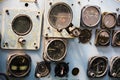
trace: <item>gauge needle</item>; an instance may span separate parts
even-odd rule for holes
[[[104,61],[101,61],[97,63],[93,66],[95,67],[96,66],[100,66],[98,65]]]
[[[108,21],[105,23],[108,24],[110,22]]]
[[[55,51],[57,49],[55,49],[51,48],[53,49],[49,49],[47,50]]]
[[[24,60],[23,58],[22,63],[24,63],[25,59]]]
[[[118,74],[120,71],[120,66],[116,73]]]

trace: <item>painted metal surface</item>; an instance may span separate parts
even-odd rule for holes
[[[79,42],[77,38],[73,39],[68,39],[67,52],[67,53],[66,57],[64,61],[67,62],[69,62],[69,70],[68,77],[59,78],[54,76],[55,75],[54,70],[56,64],[52,63],[51,62],[51,67],[52,67],[50,75],[46,76],[48,77],[40,78],[35,78],[34,72],[35,74],[35,68],[37,64],[37,62],[43,61],[43,56],[42,58],[43,52],[43,46],[44,48],[43,39],[43,32],[41,32],[42,37],[41,35],[40,39],[41,39],[40,45],[40,49],[35,51],[33,51],[25,50],[26,53],[31,56],[32,62],[32,66],[31,71],[29,75],[23,78],[10,78],[10,80],[119,80],[119,78],[117,78],[115,79],[108,76],[108,72],[105,77],[95,79],[91,79],[87,77],[87,72],[86,74],[87,69],[88,59],[94,56],[100,55],[101,56],[106,56],[109,60],[114,56],[120,56],[120,48],[118,47],[112,47],[111,45],[107,47],[97,47],[94,45],[95,37],[95,32],[96,28],[99,29],[100,29],[100,24],[99,26],[93,29],[92,32],[92,39],[91,37],[90,43],[83,44],[81,43],[77,43]],[[80,1],[79,7],[75,7],[74,5],[74,8],[76,8],[74,13],[76,13],[75,15],[77,19],[74,19],[74,25],[78,27],[82,27],[80,25],[80,21],[81,9],[86,5],[96,5],[100,7],[102,12],[114,12],[118,14],[120,14],[120,11],[116,11],[116,9],[120,8],[120,2],[115,1],[117,0],[64,0],[67,2],[71,4],[78,5],[78,2]],[[0,11],[4,8],[19,8],[28,9],[39,10],[43,10],[44,12],[45,5],[45,1],[53,1],[58,2],[63,0],[36,0],[39,2],[35,3],[29,3],[29,6],[27,7],[24,6],[26,2],[20,2],[20,0],[3,0],[3,2],[0,2]],[[6,73],[7,69],[6,68],[8,67],[6,67],[8,55],[11,54],[9,53],[16,50],[6,50],[0,49],[0,72]],[[79,75],[75,76],[72,75],[71,72],[74,67],[78,67],[80,70]],[[2,15],[0,15],[0,32],[2,29]],[[115,30],[116,29],[117,30],[120,28],[116,26]],[[45,17],[44,20],[47,20]],[[42,28],[43,30],[43,25]]]

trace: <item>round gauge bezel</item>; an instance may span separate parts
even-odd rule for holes
[[[81,30],[81,34],[79,35],[79,40],[80,42],[85,44],[85,43],[88,43],[90,40],[92,36],[92,33],[91,30],[88,29],[83,29],[83,30]],[[83,40],[81,40],[81,34],[83,34],[82,32],[84,32],[85,33],[85,32],[88,32],[86,33],[87,35],[89,34],[89,39],[88,39],[88,36],[87,36],[87,40],[85,40],[83,41]],[[82,39],[84,38],[84,37]],[[84,31],[85,31],[85,32]],[[84,34],[85,35],[85,34]]]
[[[54,73],[55,71],[55,76],[62,77],[68,76],[67,75],[69,71],[69,64],[68,66],[69,63],[64,62],[60,62],[56,64],[58,65],[55,66]],[[61,65],[65,67],[63,68],[67,71],[61,75],[60,73],[60,75],[56,73],[59,71],[57,70],[61,68]]]
[[[78,67],[76,67],[72,69],[72,74],[73,76],[77,76],[78,75],[80,71]]]
[[[98,40],[99,40],[99,37],[102,32],[106,32],[109,36],[110,38],[110,32],[106,30],[100,30],[98,33],[97,38],[98,36]],[[98,41],[96,41],[101,45],[107,45],[109,43],[109,39],[106,43],[102,43]]]
[[[82,11],[81,20],[82,18],[82,23],[86,26],[90,28],[92,28],[98,25],[101,19],[101,12],[100,7],[99,7],[95,5],[87,5],[83,7]],[[99,17],[98,21],[94,24],[93,25],[89,25],[84,23],[85,21],[83,19],[83,14],[86,9],[88,8],[91,7],[95,8],[98,12],[99,13]]]
[[[120,44],[116,43],[116,36],[119,32],[120,34],[120,30],[116,31],[113,35],[113,38],[112,43],[114,43],[119,46],[120,46]]]
[[[46,58],[47,56],[49,60],[50,59],[52,61],[61,61],[63,58],[64,60],[64,58],[66,55],[67,50],[66,43],[64,40],[60,39],[55,39],[48,41],[48,43],[45,51],[46,55]],[[49,46],[52,42],[54,42],[55,41],[60,41],[64,44],[65,48],[64,54],[61,58],[57,59],[56,60],[51,58],[48,53],[47,50]]]
[[[47,76],[50,72],[50,67],[49,63],[48,63],[44,61],[40,62],[38,62],[36,68],[36,77],[38,77],[37,74],[40,74],[40,77],[43,77]],[[39,66],[41,66],[41,65],[45,67],[45,71],[43,72],[40,71]]]
[[[117,23],[116,14],[112,13],[103,13],[102,22],[105,27],[106,28],[110,29],[115,27],[116,23]],[[115,23],[111,26],[113,27],[106,26],[105,21],[104,23],[104,19],[107,18],[105,17],[109,15],[112,15],[114,17],[115,21]]]
[[[90,67],[91,67],[91,65],[93,62],[94,61],[99,58],[104,59],[106,62],[106,68],[104,72],[100,75],[98,75],[94,74],[94,77],[100,77],[104,76],[107,72],[108,68],[108,58],[104,56],[95,56],[89,59],[88,68],[88,72],[90,71],[91,72],[92,71]],[[89,73],[87,74],[91,77],[93,77],[89,75]]]
[[[8,75],[11,75],[15,77],[23,77],[27,75],[27,73],[28,75],[31,69],[31,59],[29,55],[25,54],[18,54],[20,53],[16,54],[18,53],[15,54],[10,56],[8,60],[8,66],[7,64],[8,68],[10,74]],[[10,68],[10,65],[12,61],[14,58],[18,57],[21,56],[27,59],[29,63],[29,64],[28,68],[26,72],[20,75],[18,74],[17,76],[17,74],[12,72]]]
[[[50,25],[54,28],[58,30],[61,30],[67,28],[69,26],[73,19],[73,12],[71,7],[66,3],[62,2],[57,2],[59,3],[55,3],[55,4],[51,6],[50,10],[48,12],[48,21]],[[63,27],[62,25],[62,28],[58,28],[51,22],[50,17],[49,17],[51,12],[53,9],[54,8],[58,5],[63,5],[69,9],[71,15],[70,18],[71,19],[69,23],[68,21],[68,24],[65,26]]]
[[[15,32],[17,35],[22,36],[26,35],[31,32],[33,25],[33,23],[31,19],[28,15],[22,14],[18,14],[20,15],[15,16],[13,20],[12,19],[12,24],[11,24],[13,32]],[[27,31],[23,33],[21,33],[17,31],[13,28],[14,23],[17,18],[21,18],[19,17],[27,17],[25,18],[29,19],[30,23],[29,29]]]
[[[120,57],[119,56],[115,56],[111,58],[113,59],[110,60],[110,74],[113,78],[114,76],[112,75],[113,73],[113,66],[117,60],[120,60]],[[120,76],[117,76],[116,74],[115,78],[116,77],[120,77]]]

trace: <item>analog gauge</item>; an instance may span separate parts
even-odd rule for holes
[[[120,77],[120,57],[116,56],[118,57],[116,57],[111,61],[110,70],[110,75],[113,77]]]
[[[101,17],[101,15],[100,8],[96,6],[85,6],[82,10],[82,14],[81,18],[82,16],[82,21],[85,26],[92,27],[96,26],[99,22]]]
[[[0,80],[9,80],[7,75],[3,73],[0,73]]]
[[[79,68],[75,67],[74,69],[73,67],[72,74],[75,76],[79,74]]]
[[[120,26],[120,14],[119,14],[117,22],[118,26]]]
[[[65,57],[66,53],[66,46],[63,40],[54,40],[50,41],[47,47],[47,56],[50,60],[55,61],[60,61],[61,60]]]
[[[105,46],[105,45],[109,44],[110,40],[110,33],[106,30],[101,30],[98,34],[97,39],[97,43],[98,41],[99,45]]]
[[[42,62],[37,63],[35,74],[36,77],[38,78],[47,76],[50,72],[50,63],[42,61]]]
[[[72,20],[73,16],[72,10],[69,5],[68,5],[65,3],[60,3],[53,5],[50,10],[49,13],[49,22],[51,25],[53,27],[59,30],[63,29],[69,26]]]
[[[118,45],[116,46],[120,46],[120,31],[116,31],[114,35],[113,36],[113,44]]]
[[[13,76],[17,77],[21,77],[25,76],[29,73],[31,66],[31,58],[27,55],[22,55],[24,54],[21,55],[17,54],[12,56],[11,56],[9,60],[8,61],[8,67],[9,73]]]
[[[92,35],[91,31],[87,29],[83,29],[83,31],[82,29],[79,37],[79,42],[86,43],[90,41]]]
[[[120,2],[120,0],[115,0],[119,2]]]
[[[30,18],[26,15],[20,15],[16,17],[15,17],[12,22],[12,28],[14,32],[18,35],[22,36],[27,34],[31,31],[32,27],[32,22]]]
[[[55,76],[62,77],[68,76],[67,75],[69,71],[69,67],[68,63],[62,62],[61,62],[57,64],[55,68]]]
[[[112,13],[105,13],[103,16],[103,17],[102,21],[104,26],[107,28],[109,28],[109,29],[114,27],[116,24],[116,15]]]
[[[108,59],[105,57],[98,57],[94,56],[96,57],[92,57],[89,62],[88,69],[88,76],[93,77],[100,77],[104,76],[107,71],[108,63]]]

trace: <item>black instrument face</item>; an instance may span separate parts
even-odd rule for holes
[[[27,34],[31,31],[32,27],[32,21],[31,20],[28,16],[24,15],[20,15],[22,16],[18,16],[13,20],[12,24],[12,28],[14,32],[18,35],[22,36]]]
[[[78,75],[79,71],[79,68],[75,68],[72,70],[72,74],[75,76]]]
[[[90,41],[92,35],[91,31],[87,29],[83,29],[82,31],[81,29],[81,33],[79,37],[79,42],[86,43]]]
[[[120,32],[116,32],[113,38],[114,39],[114,43],[117,45],[120,45]]]
[[[62,59],[64,57],[65,57],[66,50],[66,46],[64,42],[60,40],[54,40],[51,42],[50,43],[47,48],[47,52],[48,56],[51,60],[56,61]]]
[[[57,64],[55,68],[55,76],[62,77],[68,76],[67,75],[67,74],[69,71],[69,67],[68,63],[62,62],[61,62]]]
[[[60,29],[64,29],[64,28],[68,27],[72,20],[73,16],[73,14],[71,8],[69,7],[70,6],[64,3],[59,3],[54,5],[53,5],[51,9],[50,8],[49,17],[49,21],[52,26],[53,27],[60,30]]]
[[[100,12],[99,8],[98,8],[95,6],[85,6],[82,11],[82,20],[85,25],[89,27],[93,27],[97,25],[99,23],[101,15],[100,16]]]
[[[110,71],[111,75],[111,76],[116,77],[120,77],[120,58],[119,57],[115,57],[117,58],[113,60],[111,66],[111,73]]]
[[[103,77],[101,76],[105,75],[106,71],[107,71],[108,61],[106,57],[95,57],[97,58],[92,58],[89,62],[88,75],[91,77]]]
[[[31,61],[29,57],[21,55],[16,56],[12,57],[9,61],[9,66],[8,64],[9,70],[11,74],[12,75],[16,77],[21,77],[25,76],[29,73],[31,65]]]
[[[98,37],[97,42],[101,45],[107,45],[109,42],[110,35],[109,32],[105,31],[101,31],[98,33]]]
[[[37,77],[43,77],[47,76],[50,72],[50,64],[46,62],[42,61],[44,62],[41,62],[37,63],[37,65],[35,75]]]

